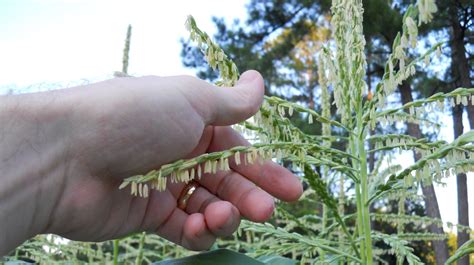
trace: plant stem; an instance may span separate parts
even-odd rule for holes
[[[359,238],[362,238],[362,241],[360,245],[360,249],[361,259],[365,261],[365,257],[366,251],[365,253],[364,232],[363,220],[362,201],[360,189],[360,184],[356,183],[355,186],[356,195],[357,211],[357,228],[359,236]]]
[[[364,140],[362,136],[359,139],[359,146],[360,168],[361,185],[362,199],[362,210],[363,210],[362,214],[364,225],[364,234],[365,238],[364,242],[366,250],[366,260],[368,265],[373,265],[372,254],[372,249],[371,230],[370,221],[369,204],[365,203],[368,201],[368,185],[367,180],[368,176],[367,171],[367,159],[366,152],[364,144]]]
[[[345,190],[344,185],[345,183],[344,176],[342,173],[339,180],[339,190],[338,207],[338,211],[340,216],[344,216],[345,212]],[[344,232],[342,227],[340,227],[339,232],[339,239],[340,245],[342,248],[342,243],[344,239]]]
[[[405,195],[402,195],[399,201],[398,210],[398,214],[401,216],[405,215]],[[404,225],[402,220],[399,220],[398,224],[397,222],[397,234],[399,235],[403,233],[404,229]],[[399,265],[403,265],[404,261],[405,258],[397,255],[397,264]]]
[[[344,182],[344,176],[342,173],[339,180],[339,189],[338,208],[338,212],[340,216],[344,216],[345,197]],[[344,237],[344,231],[342,225],[339,229],[338,238],[339,236],[339,247],[341,248],[343,247]],[[353,243],[353,239],[351,235],[349,234],[348,236],[355,251],[360,258],[360,254],[357,253],[357,251],[356,247]],[[344,264],[342,260],[338,263],[340,264]]]
[[[357,114],[357,125],[358,131],[357,135],[359,162],[360,160],[360,176],[361,200],[362,204],[357,206],[361,206],[363,208],[358,209],[358,212],[362,211],[362,216],[364,236],[365,240],[364,241],[366,253],[366,265],[373,265],[372,246],[371,234],[370,213],[368,199],[368,183],[367,160],[367,155],[365,147],[365,130],[364,123],[362,115],[363,111],[362,99],[359,103],[358,110],[356,110]]]
[[[359,237],[363,239],[364,228],[363,223],[363,214],[362,209],[363,205],[362,200],[360,184],[357,181],[355,184],[356,199],[357,209],[357,229]],[[361,260],[365,261],[365,253],[366,255],[365,248],[365,243],[361,242],[360,246],[360,250]],[[353,135],[350,139],[351,152],[353,156],[357,156]],[[358,162],[354,160],[356,159],[352,159],[352,165],[354,168],[357,163]]]
[[[326,231],[327,222],[328,212],[329,209],[328,208],[325,203],[324,205],[323,203],[322,214],[322,233],[325,233]],[[325,253],[326,252],[322,251],[320,253],[320,260],[323,261],[325,260]],[[324,176],[326,177],[327,175],[325,174]]]
[[[138,253],[135,263],[136,265],[140,265],[142,261],[143,253],[143,248],[146,235],[146,232],[142,232],[142,235],[140,239]]]
[[[125,45],[123,55],[122,67],[122,71],[125,75],[126,74],[128,73],[129,55],[130,46],[131,34],[131,29],[132,31],[131,25],[128,25],[126,38],[125,43]]]
[[[116,265],[118,264],[119,245],[119,239],[115,239],[117,240],[113,240],[113,264]]]

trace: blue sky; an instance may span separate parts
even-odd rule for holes
[[[224,17],[229,21],[235,18],[245,19],[245,5],[248,1],[191,0],[151,1],[139,0],[135,1],[51,0],[1,0],[0,5],[0,93],[4,93],[10,89],[37,91],[70,86],[110,78],[113,72],[121,69],[122,52],[127,24],[133,25],[129,72],[134,75],[165,75],[194,74],[193,70],[184,68],[181,63],[179,38],[188,37],[183,24],[188,14],[192,14],[203,29],[210,33],[216,31],[210,18],[214,15]],[[447,179],[447,188],[436,187],[443,220],[456,223],[457,215],[455,178]],[[474,180],[470,173],[468,184],[470,188],[470,221],[474,224]],[[447,119],[442,132],[448,139],[452,138],[451,119]],[[411,163],[411,156],[400,157],[400,163],[405,164]]]

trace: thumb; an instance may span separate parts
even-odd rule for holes
[[[250,70],[243,73],[235,86],[231,87],[215,88],[214,93],[216,100],[212,110],[211,111],[212,114],[207,123],[211,125],[223,126],[230,125],[243,121],[254,115],[258,111],[263,100],[264,90],[264,82],[260,73],[254,70]]]

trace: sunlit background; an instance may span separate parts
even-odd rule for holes
[[[204,30],[211,34],[215,32],[212,16],[224,17],[229,24],[235,17],[244,20],[246,16],[245,4],[249,1],[241,0],[225,1],[211,0],[135,1],[83,1],[35,0],[29,1],[1,0],[0,8],[0,93],[32,92],[66,87],[111,78],[114,71],[120,70],[126,29],[129,23],[133,26],[129,66],[129,73],[133,75],[165,75],[194,74],[194,70],[183,67],[180,56],[181,48],[180,39],[188,37],[183,23],[188,14],[192,14]],[[456,180],[452,177],[447,181],[447,187],[436,187],[442,217],[445,222],[457,223]],[[471,227],[474,222],[474,174],[468,174],[468,183],[470,203],[470,217]],[[450,142],[453,138],[451,118],[446,118],[442,132]],[[401,163],[412,163],[411,153],[400,158]]]

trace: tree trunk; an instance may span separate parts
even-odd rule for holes
[[[422,185],[422,192],[424,196],[427,217],[436,218],[441,219],[438,203],[436,195],[435,190],[432,184],[427,185]],[[449,255],[447,240],[433,240],[432,243],[436,259],[436,264],[444,264],[447,259]],[[402,105],[413,101],[412,92],[412,88],[408,82],[403,82],[399,87],[401,97]],[[418,124],[412,123],[407,123],[407,132],[409,135],[418,139],[423,136],[420,128]],[[433,224],[429,226],[429,232],[439,234],[444,234],[443,228]],[[414,158],[417,162],[422,156],[418,153],[414,152]]]
[[[456,1],[452,1],[449,9],[449,13],[452,32],[452,40],[451,44],[452,58],[451,65],[455,87],[459,86],[468,88],[472,86],[470,78],[470,71],[466,55],[466,50],[464,45],[465,29],[462,28],[458,17],[458,9]],[[458,211],[458,222],[460,225],[469,226],[468,197],[468,191],[467,187],[466,174],[462,173],[457,175],[457,189]],[[457,106],[452,109],[454,135],[455,139],[463,133],[463,122],[462,120],[463,106]],[[474,105],[473,107],[470,100],[467,108],[467,112],[471,130],[474,129]],[[457,241],[458,247],[460,246],[469,240],[469,233],[462,231],[458,231],[457,236]],[[469,265],[469,257],[464,257],[457,262],[458,265]]]
[[[473,86],[470,77],[470,69],[466,55],[466,50],[464,42],[465,34],[465,30],[461,26],[457,13],[456,1],[452,1],[452,5],[450,7],[450,20],[452,32],[452,38],[451,47],[452,55],[454,79],[457,81],[455,85],[468,88]],[[469,121],[471,130],[474,129],[474,107],[470,102],[467,108],[468,116]]]

